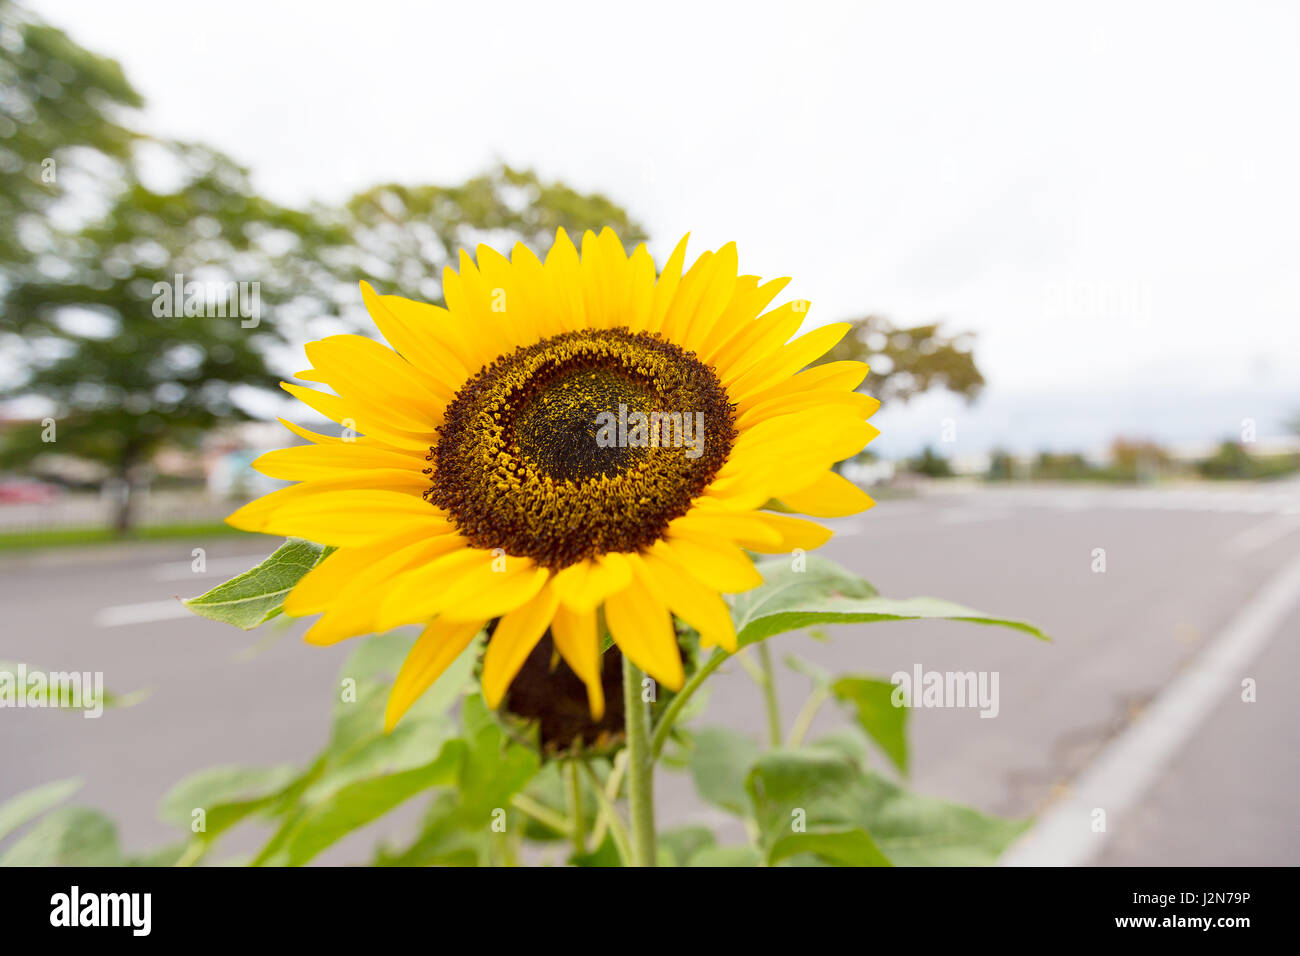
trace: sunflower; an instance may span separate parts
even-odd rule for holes
[[[290,616],[322,615],[305,634],[317,645],[416,623],[424,627],[395,679],[385,715],[388,730],[488,624],[493,628],[482,663],[481,688],[488,706],[499,707],[517,673],[545,636],[585,687],[593,718],[605,712],[600,659],[604,631],[639,669],[673,690],[685,679],[672,615],[697,630],[702,645],[736,649],[736,636],[723,593],[743,592],[762,582],[747,552],[790,553],[823,545],[831,531],[794,513],[826,518],[858,513],[873,501],[831,467],[862,449],[878,432],[866,422],[879,403],[856,391],[868,366],[847,360],[811,366],[847,332],[848,323],[821,326],[795,339],[808,307],[798,300],[765,311],[789,280],[738,275],[736,245],[703,254],[686,270],[684,238],[660,272],[643,244],[629,256],[612,230],[583,235],[581,255],[562,228],[544,260],[517,244],[511,260],[484,245],[443,271],[444,308],[361,288],[368,311],[391,348],[361,335],[334,335],[305,346],[312,367],[296,376],[332,391],[284,383],[285,390],[343,428],[338,438],[281,421],[308,443],[268,453],[253,463],[266,476],[294,482],[239,509],[227,521],[239,529],[309,539],[336,549],[300,580],[283,605]]]

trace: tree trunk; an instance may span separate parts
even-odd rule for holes
[[[117,474],[119,485],[119,494],[113,524],[115,535],[123,536],[130,532],[134,526],[137,485],[140,479],[138,464],[134,455],[130,455],[121,464]]]
[[[131,530],[134,520],[134,506],[135,502],[134,483],[129,476],[123,476],[114,519],[114,532],[119,536],[124,536]]]

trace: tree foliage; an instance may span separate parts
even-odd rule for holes
[[[583,231],[611,227],[628,246],[646,238],[643,230],[622,208],[602,194],[583,194],[560,182],[543,181],[536,173],[502,164],[459,185],[425,185],[379,184],[349,199],[342,214],[355,243],[353,259],[354,278],[385,284],[385,291],[425,301],[441,301],[441,273],[447,265],[455,266],[461,249],[471,252],[478,243],[486,242],[503,251],[517,241],[539,252],[549,247],[558,228],[564,227],[577,242]]]
[[[40,247],[47,226],[46,213],[61,197],[62,170],[75,165],[79,153],[90,152],[117,159],[126,157],[134,137],[119,115],[143,103],[115,61],[95,55],[74,43],[63,31],[40,22],[16,4],[0,0],[0,143],[0,276],[8,265],[29,260]]]
[[[945,334],[938,323],[901,328],[882,316],[870,315],[853,322],[853,328],[822,361],[827,362],[847,360],[863,361],[871,365],[871,372],[861,389],[884,402],[903,401],[935,388],[944,388],[969,400],[976,398],[986,382],[976,366],[972,350],[974,335],[969,333]]]

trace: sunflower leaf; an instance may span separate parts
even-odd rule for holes
[[[332,550],[302,539],[290,538],[266,559],[256,566],[196,597],[183,600],[183,604],[200,616],[250,630],[282,613],[284,599],[297,583]]]
[[[694,734],[688,764],[697,792],[701,798],[738,816],[746,815],[748,808],[748,797],[745,787],[745,776],[762,750],[750,737],[720,727],[709,727]]]
[[[111,820],[97,811],[80,807],[64,807],[49,813],[17,839],[0,857],[0,867],[67,866],[122,866],[125,860],[119,845],[116,827]]]
[[[50,782],[22,792],[0,805],[0,841],[24,824],[64,800],[81,787],[82,781],[78,778],[69,778]]]
[[[866,771],[839,750],[811,746],[801,750],[772,750],[759,757],[747,780],[768,864],[806,853],[836,865],[989,865],[1022,832],[1027,822],[990,817],[970,808],[914,794],[879,776]]]
[[[764,585],[737,595],[732,599],[732,613],[740,647],[752,644],[774,635],[822,624],[847,624],[897,620],[944,619],[1006,627],[1022,631],[1042,640],[1049,640],[1039,629],[1027,623],[993,616],[943,599],[924,597],[893,599],[879,596],[869,584],[836,563],[816,555],[800,556],[795,559],[779,558],[758,562],[757,567],[764,578]]]
[[[897,688],[892,682],[857,675],[845,675],[833,681],[829,687],[837,699],[851,706],[858,724],[882,750],[903,775],[908,774],[907,707],[894,705],[894,693]]]

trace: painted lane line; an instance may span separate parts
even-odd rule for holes
[[[1071,784],[1068,796],[1043,814],[1029,832],[1000,859],[1002,866],[1076,866],[1088,864],[1100,851],[1116,825],[1121,825],[1149,787],[1157,781],[1211,712],[1231,692],[1238,691],[1246,667],[1261,652],[1300,596],[1300,557],[1295,558],[1265,584],[1192,663],[1166,686],[1146,712],[1105,747],[1099,756]],[[1093,810],[1105,810],[1106,831],[1092,832]]]
[[[1227,550],[1231,555],[1242,556],[1267,547],[1286,537],[1300,527],[1300,516],[1290,516],[1279,518],[1273,518],[1252,526],[1241,532],[1228,541]]]
[[[107,607],[96,612],[93,619],[96,626],[105,628],[179,619],[194,616],[178,599],[165,600]]]
[[[266,554],[254,555],[213,558],[205,561],[205,571],[199,572],[193,571],[192,561],[181,561],[162,563],[151,568],[151,576],[154,581],[173,581],[217,575],[234,575],[253,568],[266,558]]]

